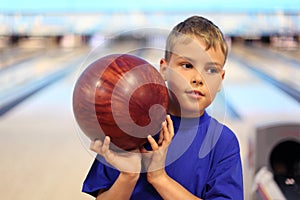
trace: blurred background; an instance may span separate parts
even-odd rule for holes
[[[234,130],[240,142],[243,163],[245,190],[245,199],[279,200],[283,199],[300,200],[300,18],[300,0],[229,0],[225,1],[217,0],[206,1],[200,0],[179,1],[175,0],[130,0],[125,1],[119,0],[104,1],[88,0],[68,0],[36,1],[0,0],[0,178],[0,195],[2,199],[93,199],[81,192],[82,183],[93,160],[93,155],[88,150],[88,145],[81,136],[74,121],[72,110],[72,92],[74,84],[83,67],[98,56],[113,53],[123,53],[132,52],[142,57],[157,67],[163,54],[166,36],[172,27],[192,15],[201,15],[213,21],[224,33],[230,47],[229,57],[225,67],[226,75],[222,91],[217,98],[217,105],[213,105],[209,110],[214,116]]]

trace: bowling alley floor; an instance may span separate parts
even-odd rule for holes
[[[71,96],[73,81],[72,77],[59,81],[27,99],[5,115],[0,118],[0,156],[1,160],[0,171],[0,193],[1,199],[11,200],[28,199],[32,200],[79,199],[77,200],[92,199],[81,192],[82,183],[91,164],[93,157],[82,143],[78,135],[73,118],[71,107]]]

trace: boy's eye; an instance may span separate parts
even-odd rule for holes
[[[185,63],[181,64],[182,67],[188,69],[194,68],[193,67],[193,65],[189,63]]]
[[[218,70],[215,68],[209,68],[208,71],[210,73],[218,73]]]
[[[216,67],[212,66],[210,66],[206,68],[206,72],[212,74],[219,73],[220,70]]]

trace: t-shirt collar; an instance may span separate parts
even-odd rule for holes
[[[210,119],[210,117],[207,113],[205,110],[202,116],[194,118],[189,118],[181,117],[170,115],[173,122],[174,128],[177,129],[181,126],[180,128],[191,128],[197,126],[198,126],[209,119]]]

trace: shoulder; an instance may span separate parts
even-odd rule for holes
[[[231,129],[226,125],[220,122],[216,119],[212,117],[211,118],[210,123],[208,129],[214,129],[214,132],[219,131],[220,133],[220,139],[222,142],[223,143],[232,143],[230,142],[238,143],[237,137],[236,136],[232,129]]]
[[[239,151],[239,143],[235,133],[234,133],[232,129],[231,129],[226,125],[217,121],[216,119],[212,118],[212,119],[216,121],[214,122],[220,124],[217,126],[221,127],[221,131],[220,140],[218,141],[218,145],[231,149],[230,148],[237,150],[235,151]]]
[[[214,118],[211,117],[210,120],[206,121],[205,130],[206,128],[206,133],[201,147],[199,156],[203,157],[210,153],[214,152],[218,154],[218,155],[226,153],[239,153],[240,149],[239,148],[239,144],[236,136],[234,132],[227,126],[221,123]]]

